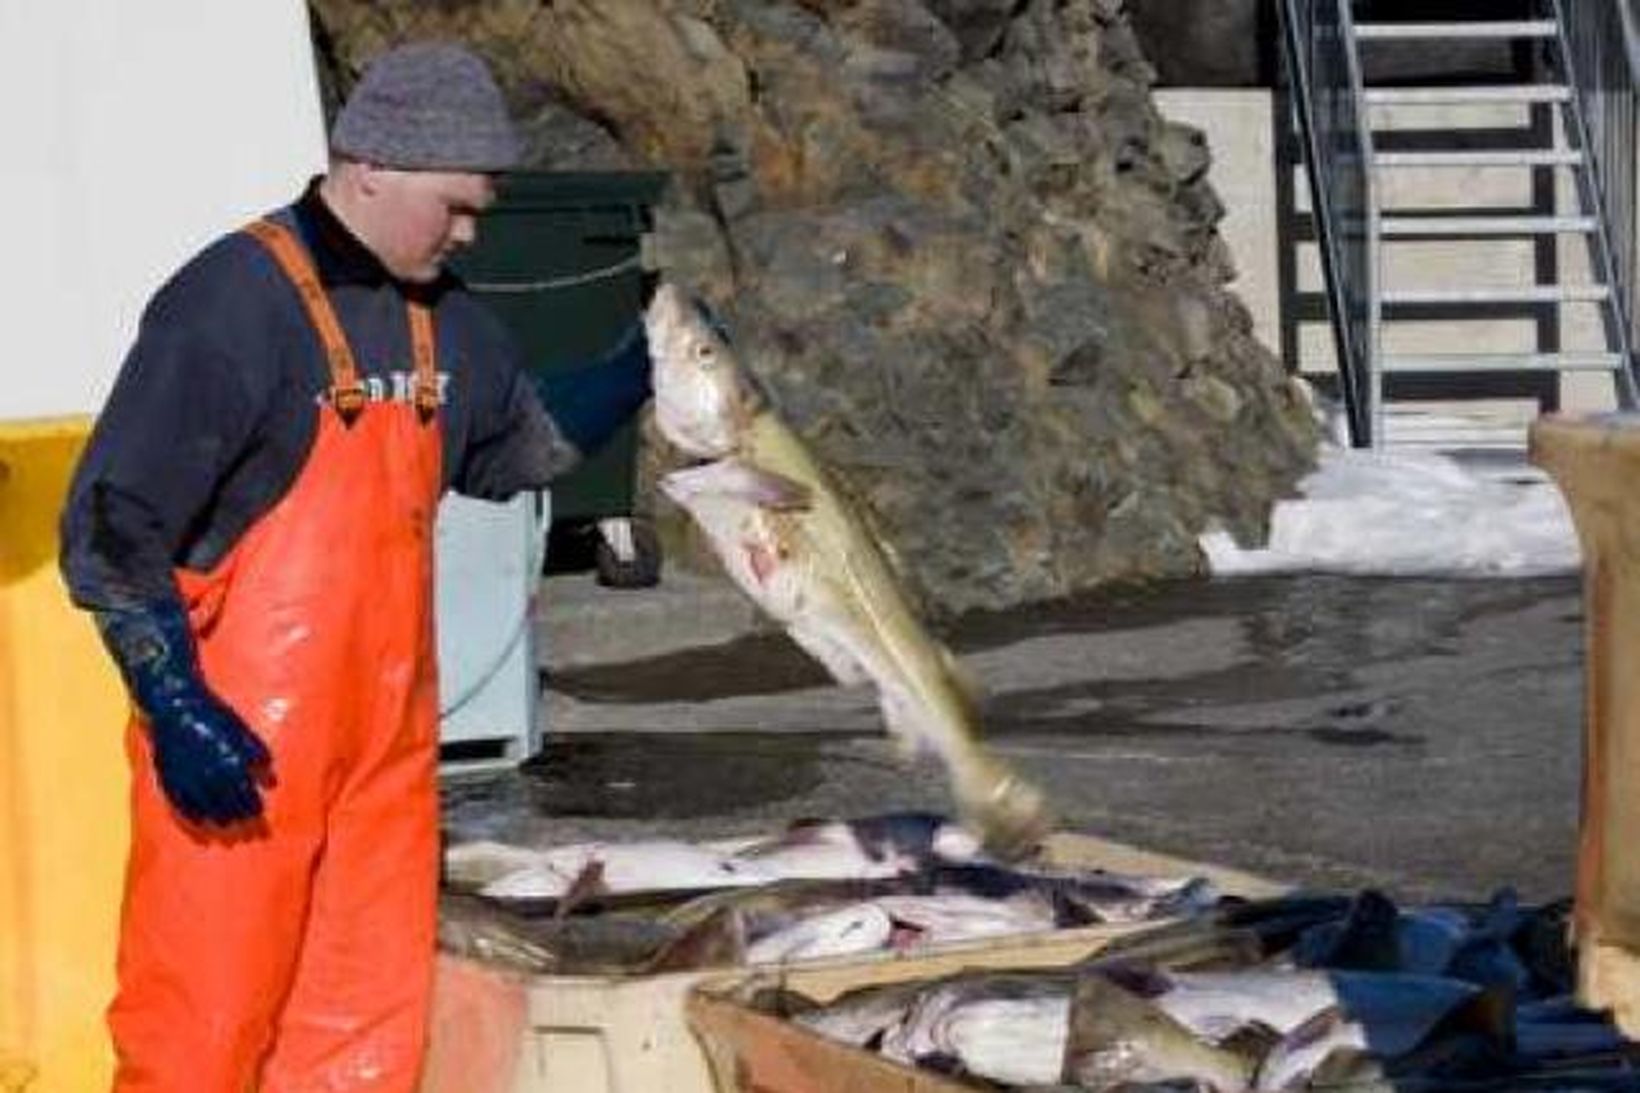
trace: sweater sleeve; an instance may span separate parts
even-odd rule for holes
[[[472,432],[454,486],[460,493],[499,500],[525,489],[542,489],[595,452],[642,407],[651,395],[650,362],[641,324],[635,324],[599,359],[545,375],[523,368],[514,349],[500,379],[500,398],[477,401]]]
[[[175,596],[173,571],[191,529],[207,509],[222,477],[247,445],[268,392],[256,379],[273,375],[274,363],[255,358],[272,352],[267,338],[260,338],[252,295],[246,290],[245,250],[227,239],[193,261],[156,295],[141,319],[140,329],[76,468],[61,521],[61,567],[72,598],[80,606],[95,610],[115,609]]]

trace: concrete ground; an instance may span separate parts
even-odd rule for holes
[[[1507,884],[1534,900],[1570,893],[1575,848],[1582,680],[1581,588],[1575,577],[1488,581],[1354,578],[1308,575],[1165,585],[963,620],[945,633],[987,690],[986,727],[994,746],[1047,788],[1063,827],[1295,882],[1332,887],[1379,886],[1405,898],[1478,897]],[[449,781],[446,820],[453,837],[550,838],[732,835],[768,829],[794,817],[950,806],[938,768],[903,762],[883,735],[870,693],[833,687],[782,635],[763,632],[733,590],[712,581],[669,576],[665,588],[634,593],[600,589],[581,576],[546,581],[547,747],[519,772]]]

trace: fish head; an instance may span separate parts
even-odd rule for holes
[[[669,282],[660,284],[644,315],[645,330],[652,361],[657,426],[669,442],[691,455],[708,459],[722,458],[737,450],[744,429],[762,401],[739,364],[721,325],[704,305],[676,285]]]

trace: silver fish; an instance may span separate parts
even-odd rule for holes
[[[967,862],[976,858],[980,849],[976,838],[960,826],[932,813],[904,812],[846,820],[805,820],[794,822],[779,836],[754,842],[735,851],[734,858],[785,879],[877,879],[910,874],[936,862]]]
[[[908,1063],[942,1058],[958,1060],[968,1073],[991,1080],[1022,1084],[1053,1082],[1061,1079],[1070,1007],[1070,982],[1063,977],[1010,973],[963,974],[929,986],[907,1011],[903,1020],[884,1035],[880,1049],[886,1057]]]
[[[820,959],[886,950],[894,930],[894,924],[887,912],[873,902],[861,902],[806,917],[790,926],[753,941],[747,947],[745,962],[755,965]]]
[[[478,897],[444,892],[439,899],[438,945],[445,952],[534,974],[619,974],[648,969],[680,941],[680,931],[636,916],[610,915],[561,919],[525,918]]]
[[[644,841],[575,844],[536,851],[532,862],[485,884],[479,893],[492,899],[549,901],[563,898],[591,866],[600,868],[598,889],[601,894],[626,895],[649,892],[671,892],[757,886],[779,879],[777,875],[722,853],[674,840],[648,840]]]
[[[798,1013],[791,1019],[796,1023],[834,1041],[861,1048],[876,1048],[887,1033],[901,1024],[927,984],[914,982],[864,988],[846,993],[829,1004]]]
[[[1063,1061],[1069,1026],[1070,997],[1060,992],[1019,998],[981,998],[959,1006],[946,1015],[938,1036],[966,1072],[989,1081],[1013,1085],[1025,1085],[1055,1082],[1062,1077]]]
[[[915,935],[900,946],[939,944],[993,937],[1037,933],[1054,929],[1056,925],[1054,908],[1045,894],[1030,891],[1008,899],[995,899],[953,892],[925,895],[885,895],[872,901],[901,929]]]

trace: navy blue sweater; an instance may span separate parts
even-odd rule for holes
[[[172,568],[209,569],[292,486],[317,433],[316,400],[328,386],[328,369],[319,341],[293,287],[260,243],[238,231],[217,241],[183,267],[152,299],[74,477],[61,524],[63,573],[75,602],[90,609],[118,608],[176,595]],[[648,351],[637,323],[602,361],[540,379],[521,367],[520,351],[504,326],[451,275],[425,287],[398,282],[328,209],[312,184],[300,200],[274,216],[297,231],[311,253],[373,399],[403,395],[410,357],[405,297],[414,293],[433,308],[444,403],[440,411],[445,489],[498,500],[548,483],[595,449],[638,410],[650,394]]]

